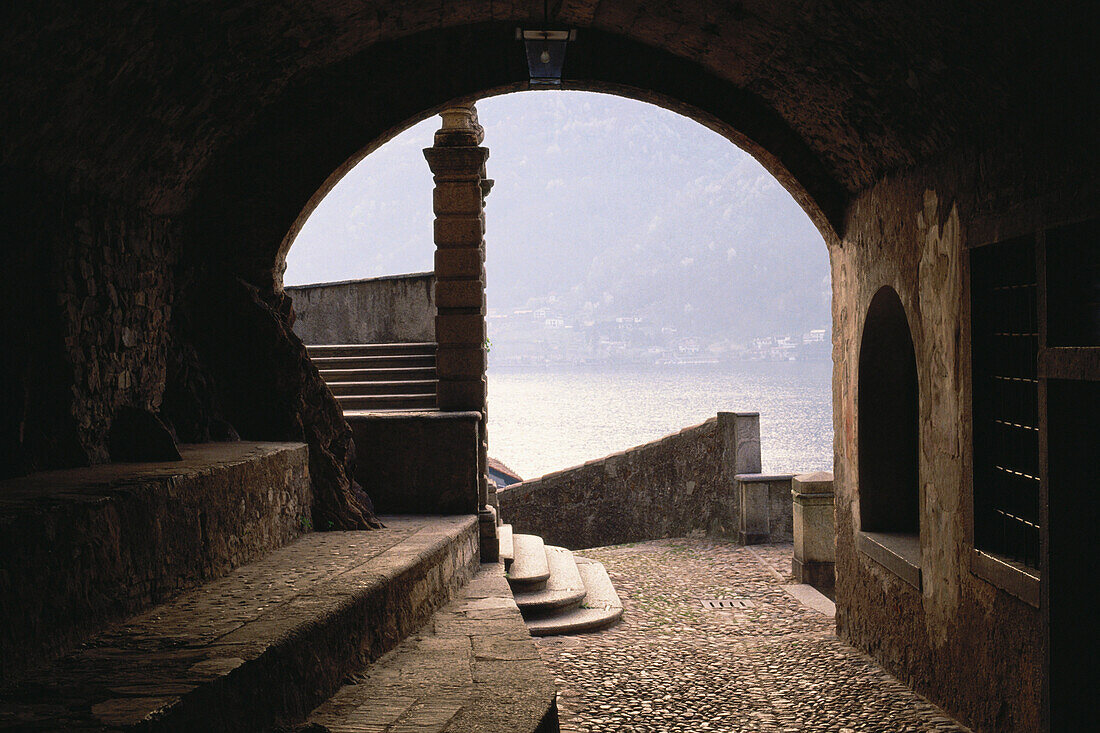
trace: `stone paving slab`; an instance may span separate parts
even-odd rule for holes
[[[792,544],[743,546],[717,540],[683,538],[585,550],[585,555],[604,563],[626,610],[621,623],[597,634],[540,638],[535,641],[559,684],[559,709],[564,733],[694,733],[698,731],[828,731],[834,733],[913,731],[967,731],[932,704],[907,689],[869,657],[836,638],[833,618],[803,604],[784,587],[790,583]],[[743,608],[705,609],[702,599],[747,601]]]
[[[277,723],[301,720],[310,709],[338,688],[345,674],[382,655],[428,618],[475,570],[478,525],[474,516],[451,517],[383,517],[386,529],[360,532],[313,533],[227,575],[113,627],[47,669],[0,689],[0,729],[79,730],[124,729],[139,726],[154,730],[269,730]]]
[[[556,731],[555,690],[553,680],[540,658],[510,592],[500,564],[485,564],[457,600],[440,609],[422,629],[415,633],[379,661],[351,677],[351,681],[313,712],[304,730],[337,733],[538,733]]]

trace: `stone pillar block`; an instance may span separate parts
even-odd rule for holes
[[[434,263],[437,280],[449,278],[476,279],[484,283],[484,250],[480,248],[462,248],[458,249],[436,249]]]
[[[486,372],[486,353],[484,347],[480,346],[474,347],[465,347],[453,346],[441,347],[437,348],[436,363],[437,373],[440,379],[463,379],[480,380]]]
[[[731,480],[737,475],[759,473],[761,469],[760,444],[759,413],[753,412],[740,413],[720,412],[718,416],[718,423],[723,442],[724,469],[726,474]]]
[[[773,475],[755,473],[751,474],[738,474],[735,479],[739,508],[738,538],[741,544],[758,544],[770,542],[789,541],[792,536],[792,511],[790,495],[793,476],[789,474],[777,474]]]
[[[433,193],[433,212],[438,215],[459,214],[477,215],[481,213],[483,203],[482,188],[480,184],[475,188],[462,181],[442,181],[436,184]]]
[[[485,299],[484,284],[480,278],[466,278],[462,279],[440,278],[437,272],[437,280],[435,288],[437,309],[472,308],[485,309]]]
[[[497,535],[497,513],[495,508],[484,503],[478,513],[479,525],[479,544],[480,562],[484,563],[495,562],[499,561],[499,541]]]
[[[436,339],[441,348],[447,345],[474,347],[484,347],[486,335],[485,319],[483,314],[453,313],[441,312],[436,318]]]
[[[792,572],[797,582],[825,588],[833,587],[835,580],[835,540],[833,475],[827,471],[796,476],[792,481],[794,555],[792,562]]]
[[[454,215],[440,216],[434,220],[434,240],[437,248],[461,248],[480,247],[486,229],[483,215],[469,215],[458,216]]]
[[[464,411],[469,410],[482,411],[486,400],[486,392],[485,379],[481,378],[476,380],[440,379],[437,386],[437,397],[439,409],[445,411]]]

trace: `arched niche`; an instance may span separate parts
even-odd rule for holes
[[[919,534],[919,419],[918,382],[914,347],[904,308],[896,291],[887,285],[875,292],[868,309],[859,352],[857,405],[858,419],[858,452],[860,527],[864,532],[915,535]]]

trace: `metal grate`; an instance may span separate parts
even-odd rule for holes
[[[975,546],[1037,568],[1039,557],[1039,494],[1040,484],[1038,378],[1039,331],[1037,309],[1037,284],[1034,239],[1025,237],[971,251],[971,273],[974,409],[974,514]]]
[[[754,607],[753,602],[746,599],[700,599],[702,607],[709,609],[745,609]]]

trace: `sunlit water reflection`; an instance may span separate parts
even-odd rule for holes
[[[644,443],[715,416],[720,411],[755,411],[761,414],[761,448],[763,472],[801,472],[833,469],[833,444],[830,361],[746,362],[732,364],[620,369],[491,369],[489,375],[489,453],[528,479]]]

